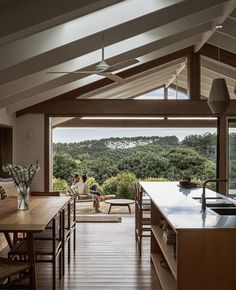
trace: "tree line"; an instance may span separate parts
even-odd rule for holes
[[[118,176],[118,180],[125,179],[125,173],[129,180],[138,179],[156,178],[167,180],[178,180],[184,176],[188,176],[196,180],[203,180],[215,177],[216,139],[216,134],[207,133],[203,135],[190,135],[186,137],[181,141],[175,136],[157,137],[159,136],[146,137],[142,136],[138,137],[110,138],[72,143],[59,143],[53,144],[53,160],[54,162],[53,171],[56,187],[60,182],[65,188],[71,184],[74,173],[86,174],[94,179],[100,187],[101,191],[105,188],[105,193],[109,192],[107,184]]]

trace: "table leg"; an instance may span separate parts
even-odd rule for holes
[[[36,272],[35,266],[36,262],[35,259],[35,255],[34,238],[33,233],[28,232],[26,238],[27,238],[28,254],[28,260],[29,262],[32,266],[32,275],[31,288],[32,290],[36,290],[37,288]]]
[[[131,209],[129,204],[128,203],[129,214],[131,214]]]
[[[108,211],[108,214],[110,214],[111,209],[112,205],[111,203]]]

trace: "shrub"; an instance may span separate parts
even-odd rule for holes
[[[58,179],[54,178],[53,181],[53,191],[66,192],[68,189],[68,185],[67,181],[62,179]]]
[[[119,198],[129,198],[133,199],[135,194],[135,185],[136,185],[138,181],[133,173],[127,172],[123,172],[114,177],[107,179],[104,183],[102,187],[104,194],[117,194],[118,199]]]
[[[116,194],[117,192],[117,177],[111,177],[107,179],[106,179],[102,186],[102,191],[104,195]]]

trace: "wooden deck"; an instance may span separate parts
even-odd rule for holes
[[[67,290],[71,289],[86,290],[116,290],[120,289],[131,290],[159,290],[161,289],[149,259],[149,246],[148,239],[144,245],[143,256],[140,261],[136,248],[134,233],[134,217],[123,217],[122,223],[77,223],[77,250],[76,254],[72,259],[70,267],[66,266],[66,273],[64,279],[58,283],[58,289],[62,289]],[[38,266],[39,275],[38,276],[38,282],[39,290],[51,289],[51,266],[46,264]]]

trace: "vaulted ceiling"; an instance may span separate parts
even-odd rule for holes
[[[131,66],[123,68],[117,72],[129,69],[133,66],[138,66],[193,45],[195,52],[199,51],[205,43],[220,47],[232,53],[236,54],[236,0],[227,1],[221,0],[190,0],[186,1],[178,0],[126,0],[122,1],[114,0],[72,0],[68,1],[46,0],[35,1],[25,0],[0,0],[0,108],[7,108],[8,112],[12,113],[105,78],[101,75],[53,73],[48,72],[72,72],[83,69],[92,69],[101,59],[101,49],[104,36],[105,58],[110,65],[130,59],[138,59],[136,63]],[[125,79],[124,83],[113,83],[97,91],[83,94],[78,98],[131,98],[162,85],[166,86],[177,81],[179,86],[186,89],[186,58],[180,57],[174,60]],[[222,65],[206,57],[201,58],[201,95],[207,98],[212,79],[220,72],[226,78],[231,98],[235,98],[233,90],[236,80],[236,67],[228,65]],[[223,22],[223,28],[216,31],[215,25]]]

